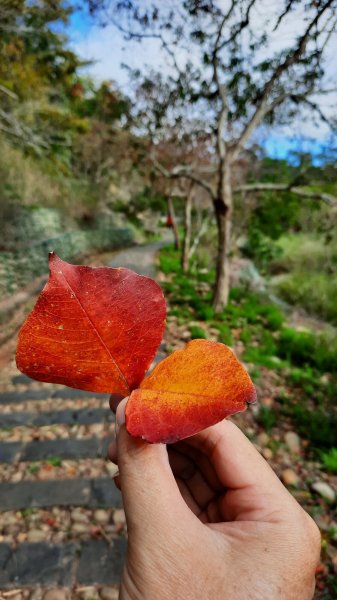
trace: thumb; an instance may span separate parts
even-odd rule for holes
[[[129,536],[134,531],[141,530],[140,534],[144,537],[144,524],[154,527],[158,532],[158,523],[163,523],[163,514],[167,523],[171,514],[176,522],[179,510],[184,511],[184,505],[169,463],[166,446],[162,444],[151,444],[139,438],[134,438],[127,432],[125,424],[125,410],[128,398],[125,398],[118,406],[116,413],[116,427],[119,479],[127,521]]]

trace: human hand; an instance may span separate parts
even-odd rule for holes
[[[126,398],[118,405],[116,417],[118,425],[117,442],[110,445],[109,456],[119,466],[119,475],[116,481],[122,492],[128,531],[128,550],[120,587],[120,600],[311,600],[314,590],[314,576],[320,553],[320,536],[317,526],[284,487],[267,463],[239,429],[231,422],[226,420],[194,436],[170,446],[149,444],[128,434],[124,426]]]

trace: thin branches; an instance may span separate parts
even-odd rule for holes
[[[261,122],[263,118],[269,110],[268,105],[268,98],[275,84],[280,78],[284,72],[288,70],[290,66],[294,64],[299,60],[303,53],[311,36],[312,31],[318,23],[321,17],[329,7],[333,4],[334,0],[327,0],[316,13],[314,18],[312,19],[303,35],[299,38],[297,46],[294,50],[290,50],[284,60],[277,66],[272,75],[265,84],[260,95],[260,100],[251,118],[244,128],[241,134],[233,145],[232,158],[235,159],[255,129]]]
[[[207,182],[189,171],[186,166],[176,166],[173,170],[169,171],[158,162],[155,160],[153,160],[153,164],[157,171],[161,173],[165,178],[170,179],[186,179],[205,189],[210,196],[213,201],[216,197],[213,189],[211,185]]]
[[[309,199],[322,201],[330,206],[337,206],[337,198],[327,193],[308,190],[300,187],[287,184],[267,183],[253,183],[238,186],[233,189],[234,193],[244,192],[251,193],[259,191],[271,191],[290,192],[301,197]]]

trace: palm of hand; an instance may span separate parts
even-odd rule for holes
[[[128,556],[121,585],[120,598],[124,600],[156,599],[169,600],[207,599],[218,600],[311,600],[314,587],[314,573],[318,558],[319,539],[316,526],[287,491],[261,456],[235,425],[226,420],[188,439],[169,446],[147,444],[128,435],[124,426],[119,430],[117,447],[114,443],[110,449],[110,458],[120,466],[120,476],[116,482],[122,491],[129,533]]]

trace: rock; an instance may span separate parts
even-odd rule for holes
[[[96,511],[95,509],[93,516],[95,521],[98,523],[103,525],[108,523],[110,520],[110,515],[108,511],[101,509],[97,509]]]
[[[72,532],[76,534],[89,534],[89,525],[86,523],[74,523],[72,526]]]
[[[29,600],[42,600],[42,590],[38,588],[34,590],[30,593]]]
[[[290,431],[289,431],[285,434],[284,438],[285,442],[289,449],[293,454],[300,454],[301,450],[301,442],[300,438],[297,434],[297,433]]]
[[[82,512],[77,509],[71,511],[71,518],[74,522],[79,523],[88,523],[88,518],[86,514]]]
[[[3,522],[4,525],[6,526],[15,525],[18,523],[18,519],[15,515],[11,514],[7,514],[9,515],[4,515]]]
[[[329,503],[334,503],[336,499],[336,494],[335,492],[330,485],[325,482],[322,481],[314,483],[311,487],[317,493]]]
[[[113,478],[114,477],[118,474],[118,467],[115,463],[109,462],[107,462],[105,466],[106,466],[106,470],[107,470],[109,475]]]
[[[189,331],[186,330],[181,333],[180,338],[185,340],[186,339],[190,339],[191,335]]]
[[[299,479],[297,475],[293,470],[288,468],[289,469],[285,469],[282,473],[281,478],[283,482],[286,486],[295,486],[299,483]]]
[[[46,533],[43,531],[37,529],[33,529],[29,531],[28,532],[27,537],[27,541],[30,542],[40,542],[45,540],[46,538]]]
[[[78,592],[80,600],[98,600],[99,596],[96,588],[94,587],[88,587]]]
[[[263,447],[262,454],[266,460],[271,460],[273,457],[273,453],[271,449],[269,448],[264,448]]]
[[[119,596],[119,594],[118,589],[109,587],[103,587],[100,591],[100,598],[103,600],[118,600]]]
[[[123,509],[116,509],[114,512],[113,516],[113,520],[116,525],[124,525],[125,523],[125,513]]]
[[[69,596],[68,591],[66,590],[60,589],[54,588],[56,589],[51,589],[46,592],[43,597],[43,600],[68,600]]]
[[[266,446],[267,445],[269,441],[269,437],[267,433],[265,432],[261,432],[257,437],[257,443],[262,447]]]
[[[8,600],[23,600],[23,594],[19,593],[21,592],[16,592],[18,593],[15,593],[9,597],[7,595]],[[5,598],[4,596],[3,598]]]

